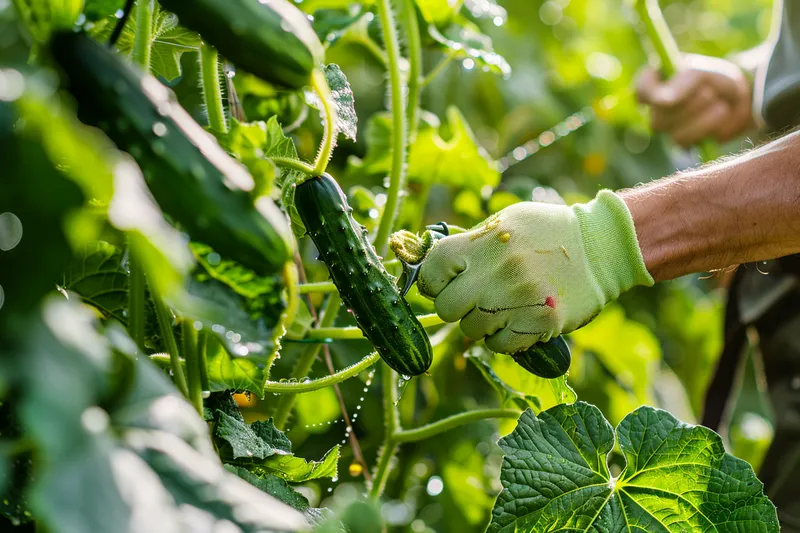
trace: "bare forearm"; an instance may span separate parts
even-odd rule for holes
[[[800,131],[735,158],[641,186],[620,193],[632,213],[637,235],[648,270],[656,281],[671,279],[690,273],[716,270],[737,264],[774,258],[800,252]]]

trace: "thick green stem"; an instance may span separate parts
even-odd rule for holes
[[[399,413],[396,405],[398,401],[397,392],[397,374],[385,364],[382,367],[382,380],[385,435],[383,448],[379,462],[374,473],[372,486],[370,490],[370,496],[376,499],[380,497],[384,491],[388,476],[391,470],[392,459],[397,449],[397,443],[393,438],[394,434],[400,431]]]
[[[207,392],[210,391],[210,387],[208,375],[207,360],[207,341],[208,335],[207,330],[203,329],[198,332],[197,343],[198,365],[200,376],[200,380],[203,392]]]
[[[400,18],[406,38],[409,64],[408,77],[407,122],[409,144],[413,142],[416,136],[420,102],[422,61],[421,40],[419,27],[414,0],[401,0],[402,10]]]
[[[144,72],[149,72],[150,67],[151,47],[153,37],[152,32],[152,25],[153,15],[155,8],[155,0],[140,0],[137,4],[136,12],[134,44],[133,43],[132,58],[133,62],[143,68]]]
[[[219,60],[217,50],[206,43],[202,42],[200,48],[200,62],[201,70],[202,90],[207,112],[208,120],[210,129],[215,133],[225,135],[228,131],[228,127],[225,115],[222,98]]]
[[[293,262],[286,262],[282,271],[282,279],[286,292],[286,297],[287,305],[284,311],[281,315],[279,322],[274,329],[272,340],[276,348],[271,356],[267,360],[264,373],[266,381],[270,376],[272,368],[279,354],[279,350],[281,339],[295,321],[300,302],[298,288],[298,270]]]
[[[202,394],[203,388],[201,380],[200,367],[197,346],[197,333],[191,320],[185,319],[181,321],[183,356],[185,361],[189,400],[202,418],[203,414],[203,401]]]
[[[418,441],[430,438],[444,432],[459,426],[475,421],[494,418],[517,418],[521,415],[521,411],[513,409],[494,408],[496,409],[484,409],[471,411],[451,416],[417,428],[400,431],[395,433],[392,438],[396,442],[401,443]]]
[[[400,51],[398,35],[396,30],[394,16],[391,9],[391,0],[377,0],[377,8],[387,53],[390,92],[391,96],[392,130],[392,161],[389,188],[387,192],[387,199],[380,222],[374,245],[378,255],[386,255],[389,236],[392,230],[398,212],[401,198],[400,194],[404,186],[406,166],[405,161],[407,141],[407,128],[403,94],[403,86],[400,65]]]
[[[136,255],[135,251],[129,247],[129,268],[130,270],[128,278],[128,329],[129,333],[136,344],[139,351],[143,353],[145,330],[144,326],[145,318],[145,276],[143,268]]]
[[[172,315],[161,297],[153,291],[151,285],[151,296],[154,306],[165,349],[169,355],[173,381],[181,393],[188,398],[189,397],[186,380],[184,376],[183,368],[180,360],[179,353],[172,327]]]
[[[310,176],[315,175],[315,169],[309,164],[299,160],[295,159],[280,157],[270,157],[271,161],[278,166],[298,171]]]
[[[301,355],[291,375],[292,378],[301,379],[307,376],[321,348],[320,344],[314,344],[308,346]],[[273,420],[275,427],[282,429],[284,428],[295,401],[295,393],[286,393],[280,399]],[[341,298],[337,293],[333,293],[329,298],[326,306],[321,316],[319,326],[323,328],[327,328],[333,324],[338,313],[341,303]]]
[[[331,156],[337,133],[335,109],[331,94],[324,74],[320,70],[315,70],[312,74],[312,87],[319,96],[325,122],[322,142],[314,164],[314,175],[317,176],[325,172],[329,160]]]
[[[305,339],[316,339],[320,340],[327,339],[348,340],[363,339],[364,335],[360,328],[353,326],[349,327],[322,327],[313,329],[307,332]],[[434,314],[418,315],[417,318],[423,327],[431,327],[441,325],[445,323],[438,315]]]
[[[299,294],[305,294],[318,292],[321,293],[325,293],[336,292],[337,288],[333,282],[321,282],[317,283],[307,283],[298,286]]]

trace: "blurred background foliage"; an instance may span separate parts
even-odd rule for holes
[[[420,133],[410,152],[411,182],[398,226],[414,229],[441,220],[468,227],[512,202],[561,196],[568,203],[587,200],[601,188],[624,188],[669,174],[696,162],[696,155],[672,148],[666,140],[649,132],[646,110],[635,102],[635,75],[650,60],[631,7],[621,0],[499,0],[500,7],[488,0],[419,0],[422,15],[450,40],[454,34],[449,13],[460,6],[459,27],[479,30],[511,68],[510,76],[484,70],[482,59],[445,46],[425,32],[424,72],[442,68],[423,91]],[[684,421],[697,421],[708,381],[721,348],[723,279],[692,276],[651,288],[631,291],[585,328],[567,337],[574,352],[569,382],[581,399],[598,405],[612,424],[641,403],[666,408]],[[403,446],[380,512],[397,531],[482,532],[499,486],[500,450],[493,442],[512,425],[485,421],[459,428],[433,439]],[[315,17],[315,25],[331,43],[325,59],[342,67],[353,90],[359,122],[357,142],[341,140],[329,169],[347,191],[360,219],[373,230],[384,199],[382,160],[388,143],[381,123],[387,99],[385,69],[368,39],[380,39],[368,1],[356,6],[347,0],[305,0],[297,5]],[[497,393],[482,377],[483,361],[513,389],[538,397],[542,409],[556,401],[543,381],[521,373],[508,356],[493,356],[467,344],[456,327],[445,326],[433,334],[438,342],[432,376],[411,381],[400,400],[401,421],[409,428],[481,405],[497,403]],[[664,14],[682,50],[723,57],[760,45],[770,30],[771,0],[679,0],[662,3]],[[308,110],[300,95],[281,93],[243,73],[230,73],[248,120],[264,120],[276,114],[304,157],[313,157],[321,129],[316,112]],[[758,466],[772,433],[757,356],[751,353],[728,435],[730,451]],[[318,458],[335,443],[346,444],[345,428],[333,389],[299,395],[289,434],[298,455]],[[340,386],[368,464],[374,464],[382,438],[380,382],[367,373]],[[362,490],[364,473],[347,444],[343,447],[339,479],[306,484],[302,489],[313,505],[335,508]],[[178,55],[182,69],[175,79],[161,79],[175,90],[182,104],[203,122],[196,53]],[[371,347],[364,341],[345,341],[330,345],[336,368],[358,361]],[[249,421],[264,418],[274,410],[277,397],[236,396]],[[0,0],[0,41],[15,42],[19,30],[12,20],[9,0]],[[304,344],[287,342],[273,375],[286,376]],[[302,241],[309,281],[324,281],[328,274]],[[322,24],[337,17],[359,22],[335,35]],[[588,122],[574,131],[553,129],[577,112]],[[505,158],[515,163],[500,175],[479,162]],[[412,293],[409,297],[419,312],[431,312],[431,304]],[[732,152],[748,146],[743,138],[726,146]],[[537,153],[517,147],[538,139]],[[317,362],[312,377],[325,374],[324,364]],[[445,170],[431,170],[447,155]]]

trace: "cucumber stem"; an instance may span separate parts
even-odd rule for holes
[[[151,295],[165,349],[169,355],[173,381],[180,392],[187,398],[189,398],[187,385],[179,355],[177,344],[174,335],[172,327],[172,315],[160,295],[156,294],[151,285]]]
[[[421,41],[419,25],[413,0],[402,0],[402,7],[400,20],[406,36],[409,66],[408,77],[407,122],[409,144],[413,142],[416,136],[418,121],[421,88],[420,88],[422,64]]]
[[[141,67],[144,71],[149,73],[150,67],[152,36],[152,23],[155,4],[155,0],[142,0],[137,3],[135,25],[135,34],[133,48],[131,57],[133,62]]]
[[[470,411],[454,415],[417,428],[404,430],[394,433],[392,440],[398,443],[409,442],[414,442],[430,438],[444,432],[459,426],[475,421],[496,418],[517,418],[521,415],[521,410],[502,408],[490,408]]]
[[[289,393],[296,394],[310,392],[331,386],[335,384],[340,383],[357,375],[380,360],[380,356],[375,351],[363,358],[358,362],[334,373],[320,378],[302,382],[286,382],[266,381],[264,389],[265,392],[279,393]]]
[[[396,452],[398,446],[393,437],[400,429],[399,413],[396,405],[398,400],[397,393],[397,374],[385,363],[382,368],[383,401],[385,434],[383,447],[380,455],[380,459],[375,471],[371,488],[369,493],[371,498],[378,499],[384,491],[391,468],[392,459]]]
[[[407,127],[403,93],[403,86],[400,67],[400,52],[399,41],[390,0],[377,0],[377,8],[387,53],[392,120],[392,162],[390,176],[390,184],[387,193],[387,198],[375,240],[374,245],[378,255],[383,256],[387,253],[389,236],[392,230],[399,208],[401,198],[400,193],[404,186],[406,166]]]
[[[222,99],[221,88],[219,59],[217,50],[206,43],[202,42],[200,48],[200,58],[202,89],[210,129],[217,134],[224,135],[228,133],[228,126],[226,120]]]
[[[197,343],[198,365],[200,376],[200,380],[202,391],[210,391],[210,387],[208,375],[207,358],[207,342],[208,334],[206,329],[203,329],[198,332]]]
[[[300,160],[282,157],[271,157],[270,159],[276,166],[287,168],[298,171],[310,176],[315,176],[315,169],[310,165]]]
[[[288,262],[284,264],[281,276],[283,283],[286,288],[286,296],[287,304],[285,310],[281,315],[278,324],[275,326],[272,340],[276,348],[266,362],[264,374],[267,381],[269,379],[272,367],[279,353],[280,343],[281,339],[291,326],[295,320],[299,306],[298,277],[298,272],[294,262]]]
[[[324,73],[316,68],[312,74],[312,87],[319,97],[324,119],[324,130],[321,145],[314,164],[313,176],[318,176],[324,173],[330,159],[337,135],[336,116],[331,94]],[[298,185],[303,182],[298,179]]]
[[[145,331],[144,326],[145,316],[145,276],[144,271],[135,251],[129,246],[129,258],[128,295],[128,331],[135,343],[139,352],[144,354],[144,341]]]
[[[197,346],[197,332],[194,327],[192,320],[187,319],[183,319],[181,323],[183,355],[185,361],[187,381],[190,402],[197,411],[200,416],[203,417],[203,402],[202,393],[203,389],[200,374],[200,367]]]
[[[295,379],[302,379],[307,376],[321,348],[321,344],[312,344],[307,347],[300,356],[295,367],[292,372],[291,377]],[[275,427],[282,430],[284,428],[294,403],[295,397],[295,393],[289,393],[282,396],[279,401],[273,419]],[[338,314],[341,303],[341,299],[338,293],[332,293],[320,318],[319,327],[326,328],[333,324]]]

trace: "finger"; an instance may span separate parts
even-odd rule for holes
[[[636,88],[637,98],[640,103],[647,104],[651,104],[653,103],[652,99],[654,94],[663,83],[663,81],[659,72],[652,68],[646,68],[639,75]]]
[[[743,73],[737,68],[733,68],[730,72],[723,73],[712,71],[701,71],[701,75],[703,79],[703,84],[711,88],[721,97],[725,99],[730,103],[736,105],[744,98],[749,99],[749,85]]]
[[[451,280],[449,284],[439,293],[434,302],[435,311],[440,318],[446,322],[456,322],[466,315],[475,308],[477,299],[476,280],[472,279],[469,269],[463,272]]]
[[[506,326],[507,312],[487,312],[477,307],[464,316],[460,323],[460,327],[465,336],[473,340],[479,340],[487,336],[495,333]]]
[[[673,139],[677,143],[685,148],[689,148],[704,139],[710,136],[714,136],[721,124],[728,119],[731,112],[730,106],[723,103],[717,102],[710,107],[696,118],[686,123],[676,130],[673,135]]]
[[[486,346],[493,352],[507,354],[513,354],[526,349],[532,346],[544,338],[546,334],[542,333],[528,332],[519,332],[510,327],[506,327],[491,335],[486,337],[485,342]]]
[[[694,97],[686,101],[683,106],[669,109],[659,109],[653,113],[652,121],[652,126],[654,130],[673,134],[684,125],[693,121],[707,109],[717,102],[726,103],[710,86],[701,86]]]
[[[465,270],[468,265],[466,252],[470,241],[467,232],[457,235],[446,237],[436,242],[427,255],[421,267],[417,281],[418,290],[422,295],[432,298],[436,298],[452,279]]]
[[[656,106],[671,108],[682,106],[688,100],[698,93],[699,89],[706,83],[706,73],[695,70],[683,70],[656,88],[651,97],[651,105]]]

